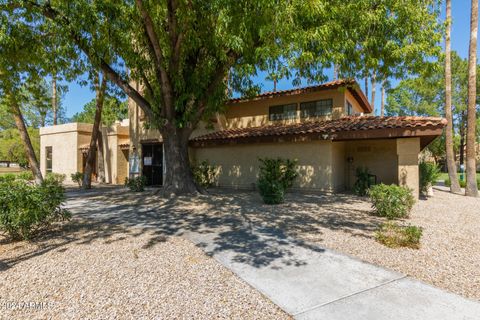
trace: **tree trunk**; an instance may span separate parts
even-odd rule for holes
[[[52,102],[53,120],[53,125],[57,125],[57,112],[58,114],[57,105],[57,83],[56,76],[54,73],[52,76]]]
[[[451,46],[450,42],[451,22],[451,0],[446,0],[446,17],[447,23],[445,45],[445,116],[447,120],[446,131],[446,156],[448,172],[451,183],[450,189],[452,193],[460,193],[461,189],[458,181],[457,172],[453,148],[453,129],[452,106],[451,72]]]
[[[464,162],[465,144],[465,136],[466,122],[465,111],[461,111],[460,123],[459,132],[460,136],[459,151],[459,162],[460,166],[465,164],[465,160]]]
[[[333,73],[333,79],[335,80],[339,79],[339,69],[338,64],[334,64]]]
[[[468,98],[467,121],[466,148],[466,187],[465,196],[478,197],[478,190],[476,180],[476,155],[475,151],[476,135],[476,66],[477,44],[478,22],[478,0],[471,0],[470,36],[468,72]]]
[[[365,95],[367,98],[368,100],[368,77],[366,76],[364,80],[365,94]]]
[[[29,136],[22,114],[20,109],[16,101],[13,99],[16,99],[12,97],[11,102],[11,106],[13,110],[13,114],[15,122],[20,134],[21,140],[22,140],[29,164],[37,185],[41,184],[43,181],[43,177],[41,173],[39,163],[37,159]]]
[[[385,104],[385,80],[382,81],[381,94],[381,107],[380,114],[383,118],[384,114]]]
[[[374,114],[375,112],[375,104],[376,86],[376,74],[377,73],[373,72],[371,80],[371,104]]]
[[[97,146],[98,171],[98,182],[103,183],[105,183],[106,179],[105,178],[105,169],[103,147],[103,141],[101,127],[98,133]]]
[[[164,195],[196,194],[199,190],[194,181],[192,173],[191,173],[188,149],[188,141],[191,131],[187,129],[181,129],[175,128],[171,125],[167,125],[162,130],[162,136],[164,140],[164,151],[166,171],[164,185]]]
[[[91,189],[91,176],[93,168],[95,158],[96,154],[96,148],[101,122],[101,118],[105,93],[106,89],[107,79],[103,74],[101,84],[99,84],[100,72],[95,76],[96,96],[96,108],[93,128],[89,147],[86,160],[86,164],[84,169],[83,182],[83,189]]]

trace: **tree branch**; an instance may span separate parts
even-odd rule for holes
[[[66,17],[62,15],[48,3],[41,5],[35,2],[29,1],[23,1],[26,5],[32,8],[40,10],[42,15],[61,25],[67,29],[70,37],[73,41],[85,54],[93,65],[97,65],[103,71],[107,78],[121,88],[128,96],[134,100],[150,119],[154,119],[154,115],[150,103],[123,78],[103,59],[95,55],[95,53],[91,52],[90,47],[79,33],[75,32],[71,27],[71,22]]]
[[[153,22],[150,16],[143,5],[143,0],[136,0],[136,4],[139,11],[142,17],[142,22],[145,32],[148,44],[152,52],[153,50],[155,64],[160,77],[161,87],[164,102],[162,110],[162,117],[163,115],[168,119],[172,119],[173,111],[172,89],[169,77],[163,65],[163,58],[158,37],[155,31]]]

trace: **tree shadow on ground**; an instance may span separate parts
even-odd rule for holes
[[[70,223],[59,225],[54,231],[46,232],[35,239],[39,247],[3,260],[0,264],[0,271],[23,261],[53,250],[60,250],[70,244],[87,245],[93,241],[103,241],[107,243],[130,237],[136,237],[147,232],[152,236],[143,249],[147,250],[171,236],[187,236],[211,256],[225,251],[233,254],[233,261],[259,267],[286,265],[300,266],[307,263],[295,257],[294,248],[303,248],[322,253],[325,249],[304,240],[314,234],[317,242],[321,242],[324,229],[343,231],[354,236],[369,237],[381,222],[378,218],[371,216],[369,206],[364,199],[348,194],[288,194],[284,204],[272,206],[263,204],[257,193],[223,190],[213,190],[207,195],[200,195],[192,197],[162,198],[156,195],[154,190],[149,190],[143,193],[133,193],[121,188],[107,188],[86,192],[68,192],[68,206],[74,217]],[[48,240],[55,237],[55,241]]]

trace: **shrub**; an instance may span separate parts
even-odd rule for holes
[[[34,180],[34,177],[32,172],[30,171],[23,171],[18,174],[17,174],[16,178],[18,179],[27,180],[25,181],[30,181]]]
[[[8,174],[4,174],[0,175],[0,182],[11,182],[15,180],[16,180],[16,175],[12,173],[6,173]]]
[[[399,247],[405,247],[414,248],[418,249],[420,245],[420,240],[422,236],[423,232],[422,227],[412,226],[402,226],[392,222],[388,222],[383,224],[375,234],[376,240],[381,243],[388,247],[394,248]]]
[[[60,221],[70,218],[70,213],[61,207],[65,200],[64,189],[58,182],[51,180],[45,180],[42,184],[38,186],[31,184],[24,180],[19,179],[14,181],[4,182],[0,182],[0,229],[8,234],[13,239],[29,239],[35,231],[50,224],[55,221]]]
[[[65,174],[53,173],[47,173],[47,174],[45,178],[46,181],[54,181],[61,185],[65,181],[66,177],[66,175]],[[83,178],[83,175],[82,176]]]
[[[125,186],[129,188],[132,191],[136,192],[140,192],[144,191],[144,189],[146,182],[146,178],[143,176],[138,176],[130,179],[129,178],[125,178]]]
[[[275,159],[265,158],[259,160],[261,163],[258,181],[258,188],[263,199],[266,204],[278,204],[283,202],[285,191],[292,187],[293,183],[298,175],[295,169],[296,164],[296,160],[283,159],[279,158]]]
[[[217,168],[214,166],[209,164],[208,160],[203,160],[200,164],[192,166],[192,172],[195,182],[200,186],[204,188],[208,188],[214,185],[217,175]]]
[[[440,175],[440,168],[434,163],[432,163],[424,162],[423,161],[419,163],[419,173],[420,191],[424,193],[427,193],[428,189],[436,182]]]
[[[371,175],[368,169],[369,168],[358,167],[356,170],[356,181],[355,181],[353,189],[355,193],[356,194],[360,196],[365,196],[368,194],[368,190],[373,183],[371,181]]]
[[[83,173],[79,172],[78,172],[71,174],[71,179],[72,181],[77,183],[79,188],[82,186],[83,182]]]
[[[381,184],[370,187],[369,191],[369,195],[372,202],[372,206],[376,215],[388,218],[388,219],[403,218],[408,217],[409,214],[415,202],[412,192],[409,188],[396,185],[390,185]]]
[[[462,180],[459,179],[459,181],[460,187],[465,188],[466,186],[466,179]],[[449,187],[451,186],[451,182],[449,178],[447,178],[444,182],[445,186]],[[477,186],[480,190],[480,178],[478,179],[477,180]]]

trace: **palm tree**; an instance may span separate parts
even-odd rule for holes
[[[468,73],[468,96],[467,119],[466,151],[466,176],[467,180],[466,187],[466,196],[478,197],[478,190],[476,182],[476,161],[475,157],[476,127],[476,64],[477,44],[478,22],[478,0],[471,0],[471,7],[470,30],[469,58]]]
[[[446,18],[447,22],[445,44],[445,116],[447,120],[446,133],[446,155],[448,172],[451,183],[450,189],[452,193],[460,193],[461,191],[457,176],[457,172],[453,148],[453,128],[452,109],[451,66],[451,46],[450,42],[451,24],[451,0],[446,0]]]

